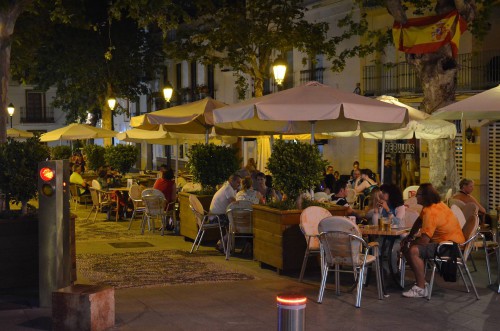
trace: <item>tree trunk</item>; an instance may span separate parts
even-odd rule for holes
[[[457,64],[451,52],[451,47],[448,45],[441,48],[438,52],[419,55],[413,54],[407,55],[407,60],[415,69],[422,85],[424,98],[421,106],[425,112],[430,114],[439,108],[451,103],[455,100],[456,81],[457,71]],[[429,180],[442,195],[450,188],[455,188],[457,183],[454,145],[452,140],[448,139],[429,140]]]
[[[255,97],[259,97],[263,96],[264,84],[264,82],[262,78],[254,78],[254,89]]]

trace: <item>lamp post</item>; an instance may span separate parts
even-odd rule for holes
[[[469,142],[474,143],[475,141],[474,133],[473,129],[472,129],[469,124],[469,127],[465,130],[466,138]]]
[[[10,124],[11,124],[10,126],[12,129],[13,125],[12,118],[15,111],[15,108],[13,104],[11,103],[10,103],[7,108],[8,113],[10,116]]]
[[[167,82],[163,89],[163,92],[164,98],[167,103],[167,108],[168,108],[171,98],[173,94],[173,88],[169,81]]]
[[[285,75],[287,67],[287,63],[284,59],[280,58],[278,58],[274,61],[273,66],[273,71],[275,80],[278,85],[282,85]]]

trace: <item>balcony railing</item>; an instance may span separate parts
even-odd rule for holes
[[[419,80],[414,69],[406,61],[392,66],[373,65],[363,67],[363,90],[366,95],[401,94],[421,94],[422,90]],[[493,50],[493,51],[459,54],[457,61],[458,64],[457,91],[485,90],[497,86],[500,82],[500,50]]]
[[[300,83],[301,85],[310,81],[316,81],[320,83],[323,83],[323,76],[325,69],[326,68],[316,68],[314,69],[308,70],[304,70],[300,71]]]
[[[26,107],[20,107],[21,115],[21,123],[54,123],[54,111],[53,107],[35,108],[31,108],[27,109]]]

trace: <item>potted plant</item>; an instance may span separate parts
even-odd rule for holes
[[[71,157],[72,153],[71,147],[66,145],[62,145],[58,146],[55,146],[51,148],[50,149],[51,159],[56,160],[61,160],[68,159]]]
[[[214,144],[193,144],[189,149],[187,153],[189,160],[186,166],[188,170],[193,177],[193,181],[201,184],[202,191],[190,193],[197,195],[205,210],[208,210],[214,193],[216,192],[217,187],[225,182],[231,174],[235,173],[240,168],[240,161],[237,156],[237,150],[233,148],[224,146],[218,146]],[[181,221],[180,228],[181,235],[193,239],[196,237],[198,230],[196,221],[189,207],[189,193],[179,193],[180,214]]]
[[[101,146],[97,145],[89,144],[83,148],[84,153],[86,156],[86,164],[88,168],[89,169],[95,171],[99,170],[98,169],[106,164],[105,157],[105,148]]]
[[[119,144],[114,146],[107,146],[105,149],[104,158],[106,163],[121,173],[124,174],[129,171],[131,167],[135,164],[138,158],[139,152],[138,148],[132,145]]]
[[[38,137],[34,137],[22,142],[9,139],[7,143],[0,145],[0,190],[5,196],[5,205],[7,209],[11,200],[16,204],[22,203],[21,211],[23,215],[28,212],[27,207],[28,201],[36,196],[38,190],[37,185],[38,163],[49,158],[50,154],[48,147],[40,143]]]
[[[322,174],[327,163],[322,157],[316,145],[278,140],[274,144],[272,153],[267,166],[273,177],[273,188],[281,191],[287,196],[284,201],[272,203],[268,205],[254,205],[253,210],[254,242],[254,258],[260,262],[274,267],[280,270],[291,270],[300,269],[306,246],[305,239],[299,228],[301,209],[312,202],[302,200],[302,193],[307,192],[322,180]],[[343,215],[346,207],[334,208],[329,208],[332,214]]]

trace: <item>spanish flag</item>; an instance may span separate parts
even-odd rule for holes
[[[393,39],[396,46],[399,50],[407,53],[416,54],[431,53],[436,51],[441,47],[449,43],[452,45],[453,56],[457,56],[459,42],[461,34],[467,29],[466,21],[459,15],[457,11],[453,11],[446,14],[436,16],[415,18],[409,19],[404,25],[396,21],[393,26]]]

